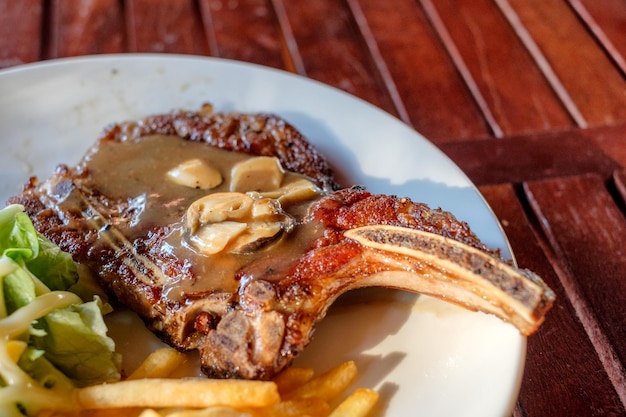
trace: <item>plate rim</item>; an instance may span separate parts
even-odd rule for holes
[[[432,142],[413,127],[392,114],[358,97],[338,88],[308,77],[281,69],[257,64],[225,58],[197,55],[161,53],[140,53],[115,53],[56,58],[47,60],[22,64],[6,68],[0,69],[0,81],[8,77],[30,71],[43,71],[47,68],[66,65],[76,65],[85,62],[109,61],[114,60],[123,61],[127,63],[138,60],[180,60],[188,62],[196,61],[209,64],[212,62],[263,71],[268,71],[284,77],[289,77],[301,82],[309,83],[316,88],[324,88],[349,97],[360,102],[370,109],[381,113],[401,124],[408,129],[426,145],[430,147],[459,172],[482,200],[484,207],[490,214],[493,221],[495,222],[505,244],[510,256],[515,264],[515,257],[508,238],[503,228],[493,210],[477,187],[453,160],[444,153]],[[527,337],[521,336],[516,380],[511,394],[509,412],[513,409],[518,397],[522,382],[527,352]]]
[[[447,155],[424,135],[412,126],[398,117],[375,105],[361,98],[339,88],[315,79],[283,69],[227,58],[191,54],[171,53],[139,52],[131,52],[129,53],[115,53],[93,54],[56,58],[22,64],[6,68],[0,69],[0,81],[6,76],[29,71],[42,71],[49,67],[106,61],[116,60],[130,62],[138,60],[177,60],[222,65],[230,65],[242,68],[250,68],[254,70],[273,73],[281,77],[287,77],[299,82],[310,84],[316,88],[326,89],[336,94],[347,96],[373,111],[392,119],[417,137],[443,160],[456,170],[458,175],[464,178],[468,185],[475,191],[493,220],[503,241],[502,249],[516,266],[517,261],[509,239],[494,211],[476,185],[454,160]]]

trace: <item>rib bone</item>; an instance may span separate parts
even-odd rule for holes
[[[374,225],[348,230],[343,235],[358,242],[366,248],[366,258],[389,265],[389,271],[369,276],[359,286],[379,286],[395,288],[425,294],[458,304],[470,309],[490,313],[512,323],[525,335],[533,333],[542,322],[555,297],[554,293],[531,271],[516,268],[468,245],[436,234],[407,228],[383,225]]]
[[[493,314],[513,323],[524,335],[536,331],[555,296],[532,272],[517,269],[500,259],[499,252],[484,245],[465,223],[450,213],[396,196],[371,194],[359,186],[340,190],[325,159],[319,155],[300,133],[283,120],[272,115],[212,114],[204,109],[199,112],[172,112],[114,126],[105,132],[76,167],[61,166],[42,184],[33,178],[11,202],[24,205],[36,228],[77,260],[94,271],[102,285],[143,318],[148,327],[172,345],[182,350],[199,350],[202,369],[209,376],[227,378],[270,379],[292,362],[311,340],[316,323],[323,319],[331,303],[348,290],[371,286],[391,287],[434,296],[463,306]],[[298,174],[275,190],[261,191],[263,199],[279,199],[276,205],[252,206],[254,221],[277,208],[290,206],[288,220],[271,218],[283,224],[285,230],[267,243],[264,235],[253,247],[220,257],[194,252],[194,245],[188,245],[183,216],[192,204],[207,193],[169,181],[154,181],[162,175],[157,171],[128,182],[128,172],[145,162],[167,160],[175,166],[202,155],[217,165],[225,156],[222,151],[242,152],[252,156],[277,157],[287,176]],[[227,192],[229,170],[224,169],[224,182],[210,192]],[[186,153],[174,161],[169,157],[184,147]],[[201,227],[218,220],[204,219],[196,226]],[[172,168],[163,166],[163,175]]]

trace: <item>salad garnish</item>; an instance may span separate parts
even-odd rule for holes
[[[21,205],[9,205],[0,211],[0,410],[8,417],[33,416],[46,409],[71,411],[74,407],[73,392],[78,387],[120,380],[121,357],[115,350],[114,341],[109,337],[103,316],[112,309],[97,296],[86,302],[70,290],[79,278],[77,267],[71,256],[37,231]]]

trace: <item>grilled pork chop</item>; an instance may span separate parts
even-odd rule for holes
[[[532,272],[517,269],[499,259],[499,252],[487,249],[465,224],[446,212],[396,196],[374,195],[359,187],[338,190],[329,166],[297,130],[276,116],[214,113],[208,107],[197,113],[178,111],[109,127],[77,167],[60,166],[52,177],[41,183],[34,179],[10,202],[24,205],[38,230],[97,273],[104,286],[143,318],[149,328],[180,350],[199,350],[203,371],[210,377],[268,379],[290,364],[311,339],[315,324],[322,319],[331,303],[347,290],[368,286],[385,286],[427,294],[473,309],[492,313],[518,327],[522,334],[530,334],[540,325],[555,296]]]

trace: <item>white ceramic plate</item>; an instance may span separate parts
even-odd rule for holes
[[[372,191],[405,196],[449,210],[468,223],[484,242],[511,257],[505,237],[488,206],[464,174],[432,144],[403,123],[367,103],[325,85],[280,71],[221,59],[167,55],[106,55],[43,62],[0,71],[0,199],[17,193],[30,175],[48,177],[58,163],[75,164],[106,124],[179,108],[197,109],[203,102],[212,102],[219,111],[274,112],[292,122],[330,161],[344,185],[363,184]],[[509,416],[518,394],[525,354],[525,340],[513,327],[487,315],[469,312],[432,299],[399,292],[366,290],[341,298],[318,328],[314,340],[296,364],[315,366],[319,372],[351,358],[356,361],[361,373],[354,386],[377,388],[382,395],[377,415],[400,416],[458,416],[496,417]],[[109,320],[120,350],[127,355],[125,365],[130,368],[155,344],[149,334],[128,331],[134,317],[118,314]]]

